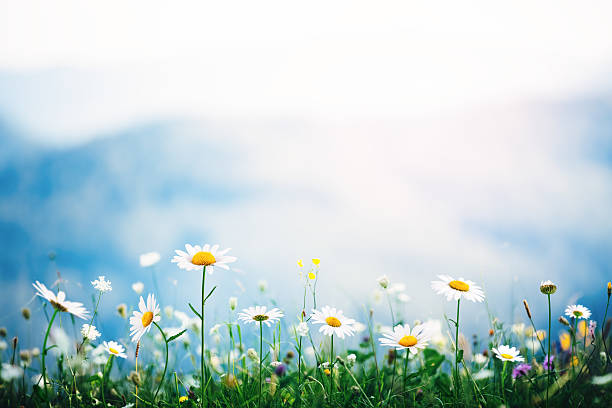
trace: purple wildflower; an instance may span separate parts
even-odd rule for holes
[[[589,332],[590,336],[594,338],[595,336],[595,331],[597,324],[597,322],[593,320],[590,320],[589,325]]]
[[[512,378],[515,379],[525,375],[531,370],[532,366],[526,363],[521,363],[514,367],[512,371]]]
[[[543,363],[543,367],[546,371],[554,369],[554,364],[553,359],[554,361],[555,356],[546,356]]]
[[[287,370],[287,366],[284,364],[279,364],[275,369],[275,374],[279,376],[280,377],[284,376]]]

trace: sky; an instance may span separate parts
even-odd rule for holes
[[[138,254],[153,250],[163,255],[157,273],[166,299],[197,299],[198,292],[169,261],[174,250],[188,243],[210,242],[232,247],[239,271],[216,276],[219,314],[229,295],[239,295],[244,303],[271,300],[256,293],[257,280],[268,280],[270,297],[288,305],[301,301],[296,259],[322,258],[320,292],[322,301],[361,314],[360,301],[370,299],[378,276],[388,274],[392,281],[406,283],[411,301],[402,307],[408,319],[439,317],[453,308],[429,289],[429,282],[441,273],[466,277],[485,286],[494,313],[512,321],[523,319],[520,300],[527,298],[544,312],[544,300],[537,289],[541,279],[559,281],[559,294],[554,301],[559,314],[566,303],[580,301],[600,310],[609,270],[612,141],[610,135],[612,48],[606,1],[578,8],[570,2],[456,3],[379,2],[287,3],[224,2],[219,4],[146,2],[90,4],[63,2],[23,2],[1,5],[0,22],[0,178],[0,238],[7,250],[0,260],[3,289],[16,298],[1,303],[4,310],[15,308],[0,319],[16,322],[16,304],[25,304],[33,297],[30,282],[38,278],[52,284],[55,266],[45,260],[50,250],[57,253],[56,265],[78,288],[102,273],[117,284],[103,307],[110,311],[121,301],[137,301],[128,286],[139,279],[151,287],[152,278],[138,267]],[[474,317],[474,327],[486,327],[486,309],[470,304],[465,312]]]

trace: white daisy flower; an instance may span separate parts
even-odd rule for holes
[[[298,335],[298,336],[303,337],[307,336],[309,331],[309,328],[307,323],[305,322],[300,322],[296,327],[296,331]]]
[[[325,306],[319,311],[313,309],[313,312],[311,316],[313,324],[323,324],[319,330],[319,331],[329,336],[336,335],[341,338],[354,335],[355,331],[354,326],[356,322],[354,319],[350,319],[345,316],[342,311],[330,306]]]
[[[42,297],[51,303],[55,309],[61,312],[67,312],[82,319],[88,319],[88,312],[85,308],[82,303],[67,301],[65,299],[65,293],[61,291],[56,295],[43,284],[38,281],[32,286],[38,291],[37,295]]]
[[[127,358],[127,356],[125,353],[125,348],[120,344],[114,341],[110,341],[108,342],[104,341],[103,344],[104,349],[110,354],[118,357]]]
[[[268,311],[267,310],[266,306],[252,306],[238,313],[238,319],[246,323],[254,323],[261,322],[265,324],[269,327],[274,323],[284,316],[283,312],[282,312],[277,308],[272,309]]]
[[[139,308],[140,311],[134,311],[132,317],[130,317],[130,335],[132,338],[132,342],[138,342],[144,334],[149,331],[153,322],[158,322],[161,320],[160,311],[160,307],[156,303],[155,298],[153,294],[148,294],[146,305],[142,296],[140,297]]]
[[[578,319],[587,319],[591,316],[591,312],[589,309],[582,305],[571,305],[566,308],[565,312],[566,316],[571,317]]]
[[[87,324],[83,324],[81,329],[81,333],[83,337],[84,338],[91,341],[95,341],[101,334],[96,328],[95,326]]]
[[[144,288],[144,283],[139,281],[134,283],[133,283],[131,287],[134,292],[139,295],[143,292]]]
[[[383,332],[383,337],[378,339],[382,346],[394,347],[396,349],[409,349],[410,352],[415,353],[419,350],[425,348],[428,344],[429,337],[427,331],[427,326],[422,324],[414,326],[412,329],[407,325],[397,325],[391,330]]]
[[[523,362],[524,358],[520,355],[520,351],[514,347],[510,347],[506,345],[502,345],[497,348],[492,348],[492,350],[495,354],[497,358],[503,361],[518,362]]]
[[[438,275],[439,281],[433,281],[431,284],[432,289],[438,294],[445,295],[448,301],[454,300],[458,300],[463,297],[474,302],[482,302],[485,296],[483,290],[472,281],[461,278],[456,280],[447,275]]]
[[[8,363],[2,363],[1,377],[5,382],[9,382],[22,377],[24,372],[22,367],[16,365],[12,365]]]
[[[105,276],[98,276],[100,277],[96,280],[92,281],[91,283],[95,289],[103,293],[108,292],[112,290],[111,282],[105,280]]]
[[[148,267],[152,266],[156,264],[160,261],[161,258],[159,253],[155,252],[150,252],[142,254],[141,254],[139,258],[139,262],[141,267]]]
[[[185,247],[187,251],[175,250],[176,254],[173,258],[171,262],[178,264],[179,268],[186,270],[195,270],[200,271],[204,266],[208,272],[212,274],[214,265],[229,271],[228,263],[235,262],[237,258],[232,256],[224,255],[232,248],[229,248],[219,251],[219,245],[210,246],[208,243],[201,247],[198,245],[193,246],[187,243]]]
[[[355,364],[357,358],[355,354],[350,354],[348,355],[347,356],[347,362],[351,365]]]
[[[377,279],[377,283],[384,289],[386,289],[388,286],[390,282],[388,277],[386,276],[388,275],[383,275],[378,278]]]

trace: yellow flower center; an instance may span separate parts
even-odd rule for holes
[[[210,252],[206,252],[200,251],[193,255],[191,262],[195,265],[199,265],[208,266],[214,264],[216,261],[215,257]]]
[[[259,322],[264,321],[269,319],[269,316],[264,315],[260,314],[258,315],[253,316],[253,320],[257,321]]]
[[[576,310],[573,312],[574,316],[578,317],[582,316],[583,313],[580,311]]]
[[[500,354],[503,358],[512,360],[514,357],[511,355],[503,353],[504,354]]]
[[[52,300],[50,300],[50,302],[54,308],[60,311],[61,312],[67,312],[68,310],[66,307],[61,304],[56,302]]]
[[[331,316],[325,319],[326,323],[330,326],[335,327],[340,327],[341,325],[341,324],[340,320],[335,317]]]
[[[150,311],[148,311],[144,313],[141,320],[142,320],[142,323],[143,327],[148,327],[151,323],[153,319],[153,313]]]
[[[417,344],[417,339],[416,337],[411,335],[408,335],[401,338],[398,343],[402,346],[405,347],[409,347],[413,346]]]
[[[109,351],[113,354],[119,354],[118,350],[115,349],[111,347],[110,346]]]
[[[469,291],[469,285],[462,281],[454,280],[450,282],[449,281],[449,286],[453,289],[460,291],[465,292]]]

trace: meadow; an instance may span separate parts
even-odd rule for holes
[[[124,336],[109,338],[100,328],[99,322],[109,318],[98,311],[113,283],[104,276],[92,277],[89,294],[67,293],[61,281],[32,283],[38,307],[21,309],[23,319],[30,319],[32,313],[44,313],[46,325],[33,333],[39,348],[23,349],[21,340],[0,327],[0,405],[8,407],[417,407],[509,407],[612,406],[612,369],[609,339],[611,321],[606,320],[612,287],[610,281],[593,290],[601,291],[601,305],[589,305],[606,311],[603,316],[594,316],[587,305],[569,305],[563,310],[551,310],[551,300],[561,282],[542,281],[538,289],[548,302],[548,310],[532,310],[525,298],[523,323],[506,324],[488,312],[488,337],[466,336],[462,331],[461,305],[472,301],[487,309],[486,293],[476,281],[441,274],[429,287],[409,289],[430,292],[432,297],[456,305],[456,314],[426,321],[403,321],[393,309],[410,294],[406,287],[383,276],[371,280],[388,306],[392,326],[383,326],[371,310],[366,309],[367,320],[358,321],[317,296],[317,286],[325,283],[324,267],[319,259],[297,261],[295,282],[283,282],[304,291],[299,305],[287,305],[287,310],[302,310],[295,315],[287,315],[281,304],[244,305],[236,298],[220,299],[206,281],[207,275],[227,271],[237,259],[217,245],[187,245],[170,261],[201,285],[201,300],[196,304],[160,304],[157,293],[143,293],[142,283],[133,285],[133,290],[141,294],[139,304],[117,304],[116,312],[125,322]],[[227,313],[223,319],[206,312],[212,302],[227,304]],[[150,268],[162,261],[156,252],[141,255],[141,267]],[[93,295],[92,310],[73,299]],[[547,318],[545,327],[536,326],[533,315]]]

